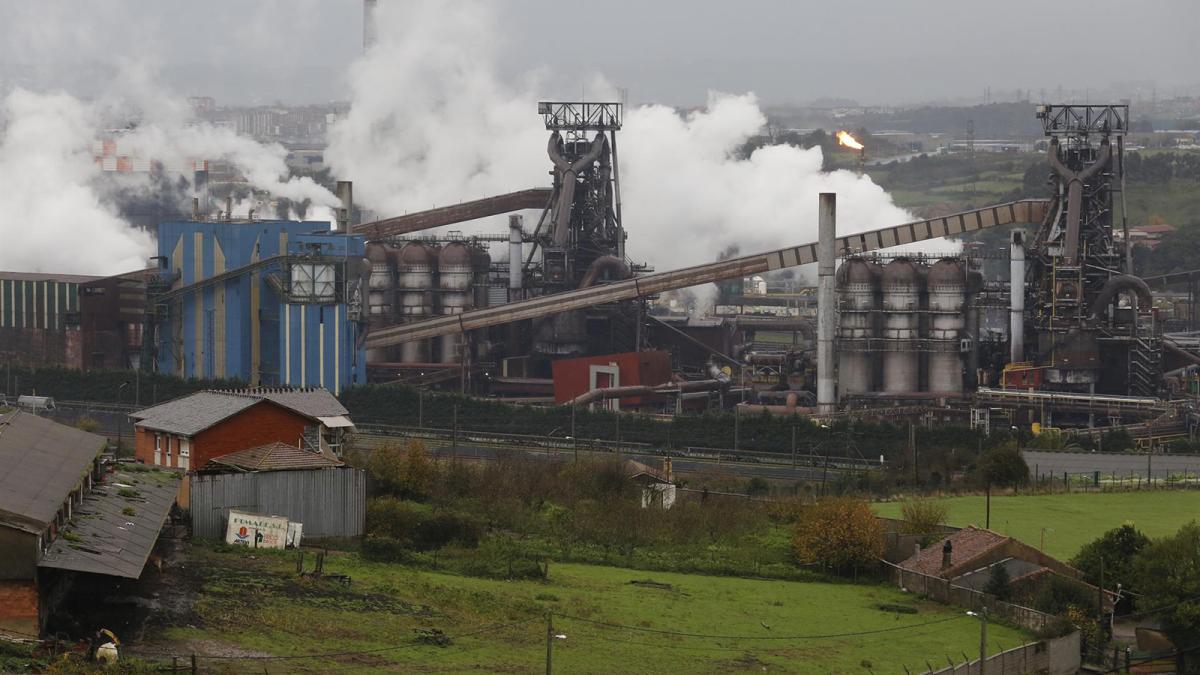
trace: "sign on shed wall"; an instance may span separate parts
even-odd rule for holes
[[[289,521],[286,517],[269,516],[230,510],[226,535],[226,544],[242,545],[254,548],[273,548],[282,549],[286,548]]]

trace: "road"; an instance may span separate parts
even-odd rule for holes
[[[1113,475],[1127,477],[1131,476],[1145,478],[1148,467],[1153,478],[1165,478],[1172,474],[1181,475],[1185,473],[1196,475],[1200,470],[1200,455],[1165,455],[1157,454],[1149,457],[1144,454],[1098,453],[1074,453],[1024,450],[1022,453],[1032,474],[1037,473],[1044,477],[1055,475],[1061,477],[1064,472],[1072,474],[1090,474],[1098,470],[1102,477]]]

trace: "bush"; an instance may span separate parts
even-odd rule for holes
[[[901,512],[903,519],[903,531],[908,534],[936,534],[940,533],[947,520],[948,510],[946,505],[939,501],[928,499],[921,499],[906,502],[901,505]]]
[[[77,419],[74,426],[81,431],[92,433],[100,429],[100,423],[92,417],[85,416]]]
[[[435,510],[428,506],[409,501],[404,501],[391,497],[378,497],[369,502],[367,512],[367,531],[370,536],[380,536],[417,551],[425,551],[437,549],[452,543],[474,548],[482,536],[483,524],[470,515],[450,510]]]
[[[1033,608],[1046,613],[1064,617],[1071,608],[1082,608],[1094,613],[1097,596],[1086,586],[1076,581],[1064,578],[1055,574],[1049,574],[1042,585],[1034,594],[1032,601]]]
[[[1138,600],[1148,607],[1168,607],[1159,615],[1167,635],[1178,645],[1192,644],[1200,630],[1200,573],[1200,525],[1193,521],[1173,535],[1153,542],[1137,555],[1134,566],[1135,587],[1143,596]],[[1200,656],[1187,654],[1189,672],[1200,672]]]
[[[1010,581],[1010,576],[1005,565],[1001,563],[992,566],[988,581],[983,588],[983,592],[991,595],[999,600],[1007,602],[1011,601],[1013,593]]]
[[[802,561],[815,563],[842,572],[875,563],[883,553],[884,546],[882,527],[865,500],[848,497],[834,497],[819,500],[805,511],[796,526],[793,547],[798,558]]]
[[[977,464],[977,473],[980,483],[1000,487],[1017,487],[1027,484],[1029,480],[1029,469],[1019,450],[1012,444],[991,449],[982,455]]]
[[[1126,524],[1120,527],[1108,531],[1095,540],[1085,545],[1069,563],[1082,572],[1086,581],[1093,584],[1100,584],[1100,570],[1103,565],[1104,572],[1104,587],[1114,589],[1118,583],[1127,589],[1135,587],[1134,570],[1134,560],[1151,543],[1149,538],[1136,529],[1132,524]]]

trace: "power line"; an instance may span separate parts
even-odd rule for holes
[[[725,635],[690,633],[603,622],[570,615],[556,613],[554,616],[620,630],[703,639],[728,640],[791,640],[824,639],[864,636],[907,630],[958,620],[961,616],[955,615],[927,622],[873,630],[828,634],[795,635],[791,636]]]
[[[197,659],[237,661],[277,661],[303,659],[317,659],[376,654],[424,646],[423,641],[375,649],[295,655],[236,656],[195,654]],[[542,620],[538,618],[504,624],[496,624],[458,635],[448,635],[448,639],[460,639],[498,630],[530,624]],[[162,658],[183,657],[191,655],[157,652],[139,652],[133,654],[137,656],[149,656]]]

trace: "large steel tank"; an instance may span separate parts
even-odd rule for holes
[[[393,300],[395,283],[395,272],[392,258],[387,246],[381,243],[374,242],[366,245],[365,256],[370,267],[367,294],[367,309],[369,325],[373,328],[381,328],[394,322]],[[367,349],[366,358],[368,363],[384,362],[389,360],[390,349]]]
[[[398,318],[405,322],[418,321],[429,317],[433,314],[432,295],[436,255],[436,251],[423,242],[408,242],[395,253],[397,277]],[[407,342],[400,345],[400,361],[404,363],[425,363],[430,361],[430,341],[426,339]]]
[[[928,339],[930,348],[928,380],[929,390],[933,392],[961,393],[963,389],[963,366],[960,339],[964,326],[964,312],[966,287],[964,268],[961,260],[946,257],[930,267],[926,280],[929,316],[929,330]]]
[[[883,391],[887,393],[906,393],[919,391],[919,362],[918,339],[922,265],[908,258],[896,258],[883,267],[881,287],[884,324]]]
[[[446,315],[459,314],[470,308],[473,303],[472,287],[474,274],[472,249],[463,242],[450,242],[443,247],[438,258],[438,270],[441,306],[441,314]],[[462,335],[456,333],[441,336],[441,362],[448,364],[461,362]]]
[[[874,313],[877,308],[877,292],[879,281],[879,265],[861,258],[851,258],[846,260],[838,270],[836,278],[838,298],[839,320],[837,348],[838,364],[838,396],[842,396],[873,391],[874,386],[871,352],[871,341],[875,336]]]

